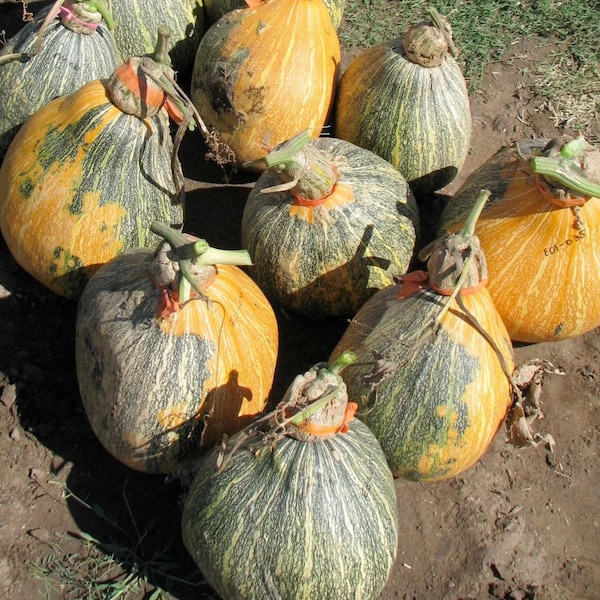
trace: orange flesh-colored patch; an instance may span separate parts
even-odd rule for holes
[[[198,297],[193,298],[166,318],[158,319],[159,326],[165,334],[178,336],[192,334],[216,341],[216,350],[206,364],[206,370],[212,374],[211,380],[206,382],[206,389],[211,390],[214,415],[213,421],[220,429],[212,434],[218,440],[224,429],[238,422],[239,417],[255,415],[265,407],[276,360],[278,335],[276,319],[270,305],[256,284],[238,266],[218,265],[216,279],[205,289],[209,300]],[[249,352],[247,348],[254,348],[257,343],[261,344],[261,352]],[[239,359],[248,356],[247,360]]]
[[[349,184],[342,182],[337,182],[334,186],[332,192],[323,198],[315,200],[309,200],[295,197],[294,201],[289,208],[289,215],[306,221],[313,224],[314,216],[314,208],[321,206],[331,209],[354,202],[354,196],[352,188]]]
[[[38,161],[38,147],[43,141],[51,124],[64,122],[63,114],[70,114],[69,123],[75,122],[92,108],[109,104],[102,81],[94,81],[83,86],[76,96],[69,96],[51,101],[23,126],[18,145],[18,155],[8,152],[3,165],[4,177],[8,184],[0,193],[0,214],[7,243],[18,262],[41,281],[52,288],[56,279],[73,268],[74,263],[69,261],[74,257],[86,267],[94,268],[122,251],[122,244],[115,226],[126,212],[118,203],[97,206],[100,191],[84,195],[81,215],[69,211],[68,204],[81,179],[84,150],[83,145],[69,162],[57,162],[44,169]],[[84,142],[90,145],[118,110],[110,105],[95,128],[86,133]],[[25,198],[22,191],[30,186],[31,181],[37,182]],[[57,248],[63,249],[63,255],[52,259]],[[52,225],[51,236],[48,229],[49,220]]]

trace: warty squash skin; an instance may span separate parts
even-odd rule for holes
[[[0,65],[0,162],[18,129],[27,118],[52,99],[75,92],[83,85],[91,80],[109,77],[121,61],[115,42],[105,22],[101,20],[95,29],[86,29],[87,33],[71,30],[64,15],[51,21],[43,34],[41,51],[30,59],[12,60]],[[51,7],[46,7],[35,13],[34,20],[28,23],[3,46],[0,52],[0,62],[11,54],[34,52],[38,33]]]
[[[16,261],[37,280],[56,293],[67,298],[77,299],[88,279],[98,267],[126,249],[155,245],[161,240],[148,231],[148,223],[158,219],[180,228],[183,222],[183,202],[175,187],[171,164],[173,147],[167,114],[162,108],[156,115],[143,119],[123,112],[109,100],[106,80],[94,80],[84,85],[74,94],[57,98],[43,106],[24,123],[11,145],[0,170],[0,228],[9,249]],[[177,160],[178,178],[182,176]]]
[[[328,11],[322,0],[266,0],[255,7],[234,10],[226,14],[207,30],[198,47],[191,82],[191,99],[208,127],[215,130],[224,144],[228,145],[234,155],[232,162],[238,166],[262,157],[273,148],[303,130],[309,130],[313,137],[318,137],[327,120],[332,105],[340,58],[340,44]]]
[[[153,52],[158,27],[169,26],[171,33],[169,54],[174,69],[180,73],[191,70],[198,45],[204,33],[205,26],[203,5],[202,0],[105,0],[106,4],[114,17],[115,23],[114,35],[116,44],[124,60],[131,56],[140,56]]]
[[[398,539],[398,510],[393,480],[380,447],[369,429],[359,421],[352,419],[342,432],[320,439],[307,440],[277,433],[276,427],[259,439],[251,433],[233,450],[226,446],[224,463],[221,450],[216,450],[200,463],[184,502],[182,530],[185,545],[210,585],[224,598],[231,600],[261,600],[268,597],[290,600],[375,600],[381,592],[395,559]]]
[[[136,249],[118,256],[98,270],[85,288],[78,306],[76,325],[76,361],[78,382],[84,407],[91,425],[99,440],[114,457],[132,469],[152,473],[167,473],[179,468],[205,448],[211,448],[225,433],[232,434],[265,408],[273,379],[278,347],[278,328],[272,308],[258,287],[239,267],[218,264],[214,278],[204,289],[206,298],[193,298],[178,309],[162,317],[156,313],[163,293],[148,274],[155,253],[150,249]]]
[[[500,150],[468,178],[448,204],[441,217],[442,230],[457,230],[472,205],[477,188],[488,187],[491,197],[478,222],[477,233],[486,255],[490,276],[489,291],[512,339],[516,341],[533,343],[566,339],[585,333],[600,326],[600,300],[596,291],[600,288],[600,198],[591,196],[577,209],[552,204],[540,190],[528,158],[535,152],[541,152],[548,140],[524,140]]]
[[[454,179],[464,164],[469,148],[471,133],[471,116],[467,87],[461,70],[454,58],[445,52],[437,66],[422,66],[409,58],[403,44],[410,32],[404,36],[370,47],[354,58],[342,75],[335,100],[334,135],[370,150],[387,160],[397,168],[407,180],[418,200],[420,196],[442,188]]]
[[[204,0],[204,7],[207,24],[209,26],[213,24],[225,14],[239,8],[246,8],[251,4],[257,4],[256,0],[249,3],[245,0]],[[345,0],[323,0],[329,11],[334,26],[337,30],[342,20],[345,5]]]
[[[376,293],[357,313],[331,354],[332,359],[349,350],[358,358],[344,373],[349,396],[360,405],[357,415],[372,431],[381,445],[394,476],[419,481],[436,481],[455,476],[474,464],[486,451],[505,418],[512,399],[510,380],[514,367],[511,341],[486,287],[485,260],[473,235],[467,238],[480,264],[471,263],[468,274],[471,283],[462,288],[456,297],[449,295],[455,284],[439,286],[439,280],[458,280],[468,255],[457,234],[457,238],[442,238],[434,244],[444,252],[434,251],[428,261],[429,272],[412,271],[397,283]],[[437,261],[440,256],[450,256],[452,263]]]
[[[405,180],[395,168],[386,161],[369,151],[337,138],[323,137],[310,142],[314,148],[328,156],[338,176],[333,191],[319,200],[304,202],[298,199],[293,190],[263,193],[267,189],[280,182],[276,170],[272,168],[262,173],[248,197],[243,214],[241,228],[242,246],[247,248],[254,261],[249,273],[272,301],[288,309],[315,317],[332,316],[352,316],[374,292],[391,284],[394,277],[405,274],[411,262],[419,230],[419,217],[416,202]]]

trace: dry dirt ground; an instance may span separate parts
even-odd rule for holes
[[[188,577],[196,571],[182,545],[179,534],[181,487],[179,481],[132,472],[112,459],[97,442],[83,412],[76,383],[74,349],[75,304],[52,295],[21,270],[0,240],[0,547],[0,595],[9,599],[114,597],[89,583],[114,576],[146,576],[147,585],[124,598],[148,598],[154,586],[170,587],[172,599],[215,597],[197,575],[194,587],[160,575],[168,557],[173,576]],[[545,444],[521,450],[507,444],[502,430],[481,462],[462,475],[446,482],[424,484],[402,481],[396,482],[400,519],[400,537],[397,561],[381,599],[450,600],[597,600],[600,596],[600,511],[597,504],[600,481],[600,334],[598,330],[574,340],[516,347],[517,364],[536,358],[549,360],[559,372],[546,376],[542,396],[544,419],[536,423],[536,431],[554,436],[553,452]],[[557,132],[552,117],[540,110],[539,101],[528,90],[528,69],[547,52],[534,40],[524,40],[502,62],[491,66],[479,92],[472,97],[473,127],[472,151],[457,181],[446,190],[450,194],[475,167],[510,140],[531,137],[550,137]],[[239,245],[238,227],[247,189],[195,189],[196,178],[220,182],[220,173],[199,173],[202,157],[194,142],[186,142],[180,153],[189,182],[187,229],[224,248]],[[275,399],[297,373],[326,358],[346,325],[342,322],[315,322],[278,311],[281,328],[281,355],[274,392]],[[422,201],[425,221],[432,222],[445,198],[439,195]],[[118,569],[110,556],[123,564]]]

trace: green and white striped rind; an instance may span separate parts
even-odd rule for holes
[[[471,133],[471,115],[467,88],[461,69],[450,55],[437,67],[427,68],[413,63],[406,57],[400,38],[367,49],[357,56],[342,75],[335,103],[335,135],[375,152],[396,166],[408,181],[417,196],[437,190],[451,182],[462,168],[469,149]]]
[[[222,472],[216,472],[216,452],[205,458],[196,474],[184,503],[182,530],[185,545],[210,585],[226,600],[262,600],[266,598],[284,598],[288,600],[375,600],[386,582],[396,556],[398,536],[398,516],[394,483],[378,443],[364,423],[354,420],[348,433],[318,442],[304,442],[289,438],[282,439],[272,451],[264,445],[257,453],[252,443],[246,443],[232,454],[229,462]]]
[[[369,300],[354,317],[329,358],[333,361],[342,351],[352,350],[358,359],[343,371],[349,397],[361,404],[357,416],[366,423],[378,440],[394,476],[421,481],[434,481],[454,476],[471,466],[485,453],[504,419],[511,399],[509,383],[497,355],[489,342],[469,321],[455,303],[442,320],[439,329],[432,331],[433,323],[441,309],[443,296],[424,289],[399,301],[400,284],[381,291]],[[508,334],[486,288],[474,294],[462,297],[465,305],[500,349],[509,371],[513,368],[512,347]],[[376,358],[379,362],[379,374],[375,376]]]
[[[239,8],[243,8],[248,6],[246,0],[204,0],[204,7],[207,24],[208,27],[213,24],[226,13]],[[325,3],[330,13],[333,25],[337,29],[341,22],[345,6],[345,0],[323,0]]]
[[[242,220],[242,246],[248,249],[254,264],[250,269],[251,275],[271,300],[289,309],[314,316],[352,316],[374,292],[393,283],[393,278],[407,272],[412,258],[419,228],[418,208],[405,180],[393,166],[372,152],[340,139],[324,137],[313,140],[313,144],[333,157],[339,172],[339,181],[350,186],[354,197],[354,202],[330,208],[324,207],[316,208],[313,222],[289,214],[294,198],[290,192],[261,193],[262,189],[280,183],[275,174],[267,170],[260,176],[248,197]]]
[[[33,58],[21,61],[17,60],[0,65],[0,161],[4,156],[8,147],[22,123],[37,110],[53,98],[75,92],[84,84],[95,79],[108,78],[121,63],[114,39],[103,22],[92,34],[86,35],[73,32],[56,19],[50,23],[45,32],[41,51]],[[34,20],[26,25],[1,48],[0,57],[15,53],[34,52],[38,32],[51,7],[47,7],[36,13]]]
[[[140,56],[154,52],[160,26],[169,26],[171,33],[169,54],[174,70],[181,72],[186,71],[192,67],[197,47],[204,32],[204,12],[202,0],[106,0],[106,4],[112,14],[115,24],[113,33],[120,52],[124,60],[132,56]]]

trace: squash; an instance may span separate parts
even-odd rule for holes
[[[213,24],[225,14],[233,10],[249,6],[253,6],[257,3],[256,0],[204,0],[204,7],[207,24],[209,26]],[[345,5],[345,0],[323,0],[328,8],[334,26],[337,30],[341,22]]]
[[[433,23],[420,23],[411,27],[404,36],[368,48],[354,58],[341,77],[335,102],[335,117],[334,132],[336,136],[368,149],[383,157],[397,167],[406,179],[417,197],[439,190],[454,179],[464,164],[469,148],[471,133],[471,115],[467,87],[460,67],[448,51],[453,49],[450,27],[445,19],[432,10]]]
[[[8,248],[17,262],[31,275],[54,292],[67,298],[77,299],[90,276],[102,264],[128,248],[156,245],[160,239],[148,231],[145,223],[159,219],[181,228],[183,220],[182,172],[171,141],[165,94],[140,70],[152,64],[160,75],[167,67],[147,57],[132,67],[131,60],[116,70],[110,80],[93,80],[71,95],[60,97],[46,104],[26,121],[11,144],[0,171],[0,227]],[[143,90],[144,99],[135,96]],[[132,85],[137,80],[137,93]]]
[[[60,14],[49,5],[36,13],[34,20],[28,23],[3,46],[0,52],[0,89],[4,90],[0,96],[0,162],[19,128],[26,119],[53,98],[76,92],[82,85],[92,80],[109,77],[121,62],[114,40],[109,30],[112,26],[112,20],[100,1],[81,2],[77,0],[66,0],[60,9]],[[39,34],[40,48],[36,52]]]
[[[431,253],[427,261],[427,271],[414,271],[401,278],[399,282],[378,292],[358,311],[331,354],[332,360],[346,350],[356,353],[357,361],[347,369],[344,375],[350,397],[360,403],[358,417],[365,422],[380,442],[394,476],[419,481],[436,481],[456,476],[475,463],[486,451],[502,423],[511,403],[511,378],[514,367],[512,348],[509,336],[487,289],[485,259],[473,230],[473,221],[487,195],[482,194],[462,231],[437,240],[423,250],[423,256]]]
[[[115,20],[114,35],[117,47],[124,58],[131,56],[141,56],[153,51],[156,32],[159,28],[165,26],[170,28],[172,35],[170,42],[169,54],[174,70],[180,73],[191,70],[198,45],[205,29],[203,4],[201,0],[105,0]]]
[[[117,459],[132,469],[153,473],[167,473],[182,467],[205,447],[209,448],[226,433],[230,434],[240,429],[265,408],[273,380],[278,348],[277,321],[270,305],[258,287],[236,264],[248,264],[249,258],[246,251],[222,251],[210,248],[206,242],[155,223],[152,229],[170,241],[161,243],[157,249],[131,249],[108,262],[91,278],[80,299],[76,321],[76,370],[83,404],[90,423],[100,442]]]
[[[226,14],[207,30],[198,47],[191,82],[191,99],[208,127],[216,131],[232,153],[231,162],[238,167],[262,157],[276,146],[307,128],[313,137],[318,137],[327,120],[332,105],[340,56],[339,40],[326,7],[322,1],[308,0],[265,0],[253,8],[237,9]]]
[[[395,560],[398,537],[398,512],[393,480],[380,447],[364,423],[351,419],[353,409],[337,369],[350,357],[342,356],[336,365],[319,364],[293,381],[276,410],[253,424],[209,455],[199,464],[184,502],[182,532],[185,545],[209,584],[224,598],[231,600],[261,600],[268,597],[290,600],[347,599],[376,600]]]
[[[532,343],[565,339],[583,334],[600,326],[600,303],[596,291],[600,286],[600,150],[587,144],[584,139],[557,138],[553,140],[526,140],[504,147],[470,176],[447,205],[441,216],[443,230],[456,230],[472,206],[475,188],[487,185],[492,192],[492,199],[483,212],[478,227],[478,234],[487,257],[490,274],[489,291],[512,339],[516,341]]]
[[[305,131],[260,160],[271,166],[258,179],[248,197],[243,213],[241,227],[242,246],[247,248],[254,262],[249,272],[269,298],[285,308],[315,317],[330,316],[352,316],[374,292],[392,283],[393,278],[406,272],[411,262],[419,228],[418,207],[404,179],[394,167],[373,153],[343,140],[327,137],[312,140]]]

